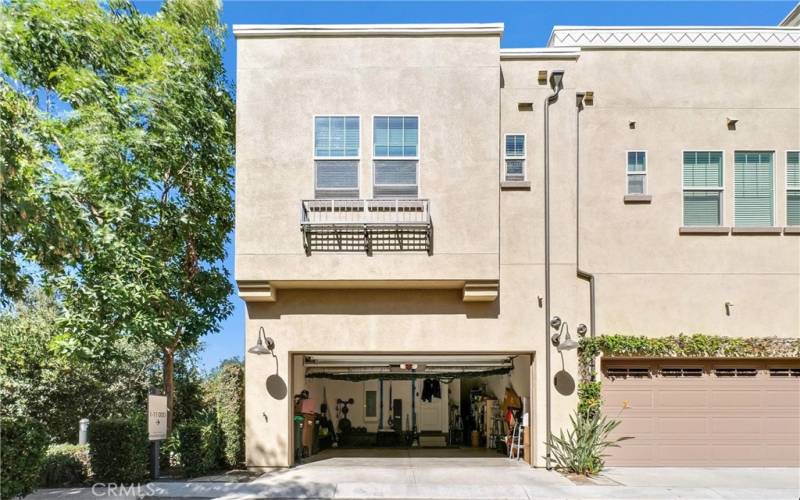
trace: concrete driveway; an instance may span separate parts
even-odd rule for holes
[[[316,460],[293,468],[268,472],[249,483],[215,482],[221,479],[212,477],[186,482],[151,482],[139,492],[140,496],[167,498],[220,498],[232,500],[249,498],[422,499],[636,499],[798,499],[800,495],[800,468],[613,468],[594,480],[572,480],[556,472],[530,468],[523,462],[508,459],[493,453],[448,457],[438,450],[407,450],[388,457],[365,452],[318,456]],[[40,490],[32,498],[82,498],[81,492],[74,490]],[[98,498],[88,494],[86,498]]]

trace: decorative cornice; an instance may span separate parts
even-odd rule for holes
[[[277,25],[239,24],[233,25],[233,33],[237,38],[252,37],[297,37],[326,36],[376,36],[380,35],[395,36],[469,35],[502,35],[504,28],[504,23],[462,23],[458,24],[359,24],[319,25]]]
[[[546,48],[500,48],[500,60],[518,60],[522,59],[539,60],[543,59],[556,60],[577,60],[580,55],[580,48],[570,47],[550,47]]]
[[[548,47],[615,48],[758,48],[791,48],[800,49],[800,28],[774,27],[599,27],[555,26],[548,42]]]

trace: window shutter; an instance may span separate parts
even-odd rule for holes
[[[773,226],[773,198],[774,186],[772,158],[772,154],[767,152],[736,152],[735,157],[735,220],[736,226]]]
[[[796,226],[800,225],[800,152],[787,152],[787,225],[792,226]]]

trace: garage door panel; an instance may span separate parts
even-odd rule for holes
[[[653,394],[652,389],[628,389],[621,387],[615,385],[609,389],[605,403],[610,407],[622,408],[623,404],[627,401],[630,407],[643,408],[653,408]]]
[[[764,402],[767,407],[776,408],[800,408],[800,386],[796,387],[788,388],[788,390],[768,390],[764,391]]]
[[[656,433],[663,435],[689,436],[708,433],[708,419],[701,416],[699,417],[663,417],[657,419]]]
[[[679,360],[642,362],[630,360],[631,366],[650,366],[650,376],[603,378],[604,411],[609,417],[621,419],[621,425],[613,432],[614,437],[629,436],[635,438],[621,443],[621,447],[608,450],[607,465],[615,466],[800,466],[800,377],[786,375],[779,378],[769,371],[768,361],[742,363],[739,368],[733,360],[720,369],[714,361],[683,363]],[[625,362],[613,359],[614,373],[624,373]],[[626,400],[629,406],[620,415],[619,411]],[[700,375],[697,366],[703,367]]]
[[[659,408],[682,408],[705,407],[708,403],[707,399],[708,397],[706,389],[688,388],[683,390],[677,389],[659,389],[656,394],[655,401],[655,406]]]
[[[709,390],[711,398],[710,404],[712,407],[725,408],[760,408],[762,405],[762,392],[756,389],[748,390],[737,390],[729,388],[723,390]]]

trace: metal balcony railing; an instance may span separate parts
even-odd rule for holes
[[[307,255],[314,251],[365,251],[369,254],[373,251],[425,251],[431,254],[433,246],[433,234],[429,199],[315,199],[301,201],[301,229],[303,233],[304,245]]]

